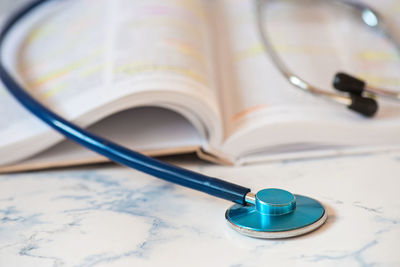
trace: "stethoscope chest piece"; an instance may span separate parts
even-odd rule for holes
[[[241,233],[251,237],[271,239],[280,238],[284,238],[302,235],[318,228],[327,220],[327,214],[323,206],[317,201],[311,198],[299,195],[294,195],[287,191],[279,189],[265,189],[258,192],[254,197],[250,204],[242,206],[238,204],[234,205],[226,211],[225,217],[233,229]]]

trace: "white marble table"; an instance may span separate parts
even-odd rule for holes
[[[0,176],[0,266],[233,266],[400,266],[400,153],[384,154],[272,163],[263,165],[240,167],[222,167],[186,159],[179,160],[180,165],[251,187],[255,190],[267,187],[278,187],[317,198],[326,206],[329,216],[326,225],[309,235],[285,240],[262,240],[244,237],[230,229],[224,219],[224,212],[230,203],[192,190],[173,185],[126,168],[110,165],[106,167],[95,167]]]

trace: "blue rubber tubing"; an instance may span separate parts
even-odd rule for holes
[[[26,16],[33,10],[51,0],[35,0],[24,6],[13,14],[5,23],[0,33],[0,78],[9,92],[27,109],[32,113],[54,129],[70,139],[118,163],[135,169],[164,180],[190,188],[221,198],[241,204],[245,204],[245,197],[250,189],[216,178],[207,176],[160,161],[131,150],[91,133],[70,122],[53,112],[37,101],[18,84],[13,77],[7,70],[3,62],[2,52],[5,40],[7,36],[16,24]]]

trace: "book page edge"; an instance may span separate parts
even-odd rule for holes
[[[110,162],[110,160],[100,155],[84,159],[50,162],[35,162],[23,161],[19,163],[11,165],[0,166],[0,174],[6,174],[23,172],[38,171],[54,169],[60,168],[75,167],[91,165],[96,164],[106,163]],[[183,147],[163,149],[155,150],[141,151],[144,155],[155,157],[195,153],[201,149],[199,146],[186,146],[188,147]]]

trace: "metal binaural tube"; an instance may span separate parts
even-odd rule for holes
[[[270,0],[257,0],[257,20],[260,36],[266,52],[269,56],[277,68],[290,84],[297,88],[314,95],[321,96],[325,98],[344,105],[353,110],[368,117],[372,117],[378,109],[378,105],[374,98],[367,95],[356,95],[361,97],[355,97],[353,93],[342,90],[344,93],[329,92],[318,87],[306,81],[297,75],[287,67],[273,46],[271,41],[265,29],[262,19],[266,17],[264,6],[271,2]],[[359,11],[360,18],[366,26],[379,32],[393,44],[396,48],[398,53],[400,52],[400,42],[392,35],[387,26],[378,12],[367,5],[357,1],[338,0],[331,3],[340,4],[352,8],[355,10]],[[400,92],[365,85],[365,91],[372,94],[400,100]],[[324,1],[328,2],[328,0],[320,0]]]
[[[349,106],[352,102],[350,97],[321,89],[311,84],[300,77],[293,72],[289,69],[275,50],[273,46],[271,41],[265,31],[263,24],[262,18],[265,18],[266,16],[263,11],[263,6],[264,2],[268,2],[268,0],[257,0],[257,22],[260,35],[266,52],[282,75],[285,77],[290,84],[306,92],[316,95],[322,96],[330,99],[336,102],[344,105]]]

